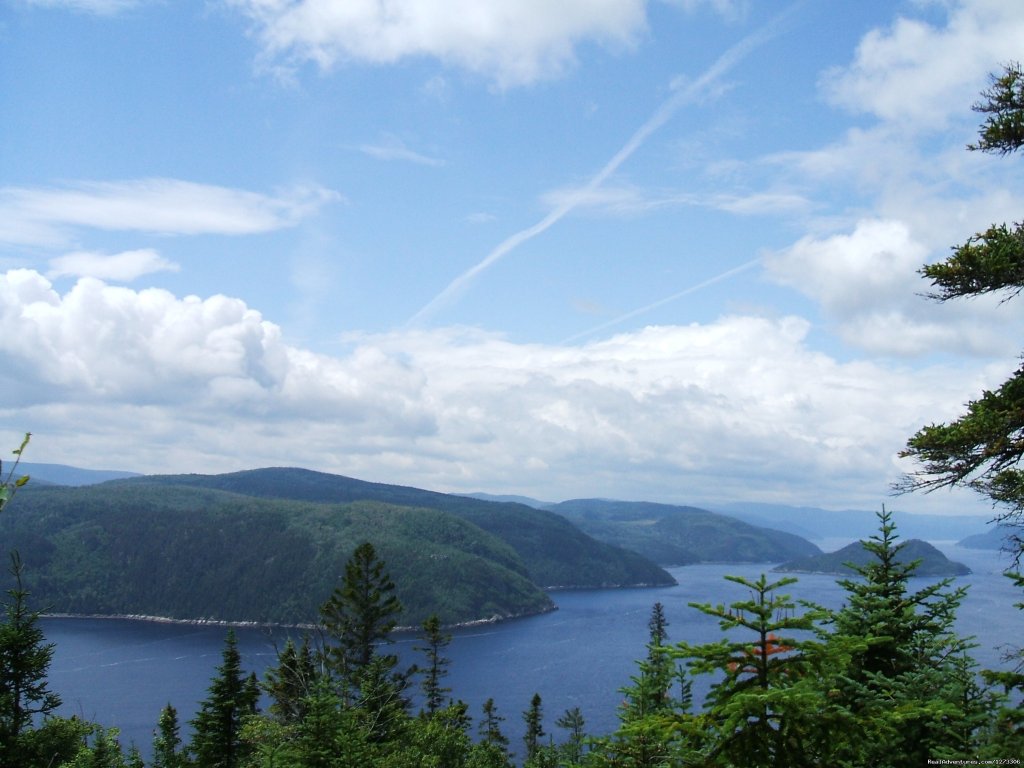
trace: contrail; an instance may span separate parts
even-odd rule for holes
[[[758,257],[695,285],[655,302],[629,312],[589,329],[566,338],[560,343],[568,344],[586,336],[593,334],[669,303],[745,271],[760,263],[762,258]]]
[[[694,100],[754,50],[776,35],[781,24],[797,7],[799,2],[777,16],[759,30],[749,35],[727,50],[698,78],[675,91],[633,135],[627,142],[590,180],[584,187],[567,196],[565,200],[537,223],[510,236],[493,249],[484,259],[457,277],[410,319],[409,324],[418,324],[461,295],[478,275],[522,244],[544,232],[562,219],[595,191],[656,131],[662,126],[684,105]]]

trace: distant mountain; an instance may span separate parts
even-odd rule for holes
[[[701,562],[776,562],[806,555],[818,554],[822,551],[809,541],[790,533],[755,526],[727,516],[699,508],[640,502],[629,502],[592,499],[578,499],[551,505],[551,510],[564,516],[596,539],[634,550],[663,565],[683,565]]]
[[[16,476],[29,475],[33,484],[47,484],[69,486],[82,486],[96,484],[111,480],[138,477],[138,473],[113,470],[102,470],[86,469],[60,464],[20,462],[17,468]]]
[[[448,513],[365,501],[337,504],[260,499],[213,489],[152,483],[142,478],[77,488],[52,486],[24,487],[0,519],[0,538],[6,549],[18,549],[26,566],[25,580],[35,604],[57,613],[160,616],[178,619],[299,623],[316,621],[319,607],[341,580],[347,558],[360,542],[370,540],[384,559],[405,609],[401,623],[414,626],[435,611],[447,623],[526,615],[553,609],[551,599],[531,580],[527,567],[510,546],[477,526]]]
[[[1000,550],[1007,546],[1011,537],[1015,535],[1020,536],[1024,533],[1021,529],[1011,526],[997,525],[982,533],[970,535],[957,542],[958,546],[975,549]]]
[[[550,509],[555,503],[541,501],[530,497],[518,495],[499,495],[480,492],[460,494],[459,495],[485,501],[516,503],[532,507],[538,509]]]
[[[877,511],[851,510],[835,511],[812,507],[803,507],[751,502],[733,503],[714,505],[715,510],[757,525],[765,525],[813,539],[830,538],[847,538],[859,540],[873,534],[877,529]],[[893,514],[893,520],[901,537],[918,538],[928,540],[958,540],[977,531],[988,520],[984,516],[970,515],[943,515],[906,513],[896,510]]]
[[[367,500],[402,506],[441,510],[472,523],[508,544],[522,560],[533,583],[545,588],[586,588],[675,584],[670,574],[637,553],[596,541],[559,515],[520,504],[492,502],[409,487],[368,482],[342,476],[294,468],[267,468],[219,475],[180,475],[152,476],[118,482],[129,484],[136,482],[223,490],[252,497],[324,503],[342,503]]]
[[[863,546],[863,542],[857,541],[834,552],[795,559],[778,566],[773,570],[783,572],[826,573],[830,574],[849,575],[854,571],[845,564],[867,565],[875,556]],[[898,562],[906,563],[916,560],[922,560],[914,576],[940,577],[966,575],[971,572],[967,566],[949,559],[932,545],[919,539],[906,540],[897,558]]]

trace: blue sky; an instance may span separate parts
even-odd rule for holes
[[[207,0],[5,0],[0,14],[0,435],[13,447],[26,429],[35,434],[28,459],[149,472],[220,471],[288,464],[440,490],[521,493],[552,500],[594,496],[709,504],[736,500],[929,511],[987,510],[964,493],[888,500],[888,486],[907,468],[895,455],[918,426],[955,416],[969,398],[1003,380],[1019,361],[1021,306],[996,298],[941,306],[926,302],[917,269],[991,223],[1019,220],[1023,189],[1017,160],[965,152],[979,122],[969,107],[1001,64],[1021,58],[1024,6],[1000,0],[755,3],[744,0],[401,0]]]

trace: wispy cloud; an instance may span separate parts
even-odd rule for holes
[[[633,186],[615,185],[605,185],[599,188],[562,188],[545,193],[541,200],[554,210],[571,202],[573,211],[589,210],[619,216],[635,216],[675,206],[700,207],[725,211],[738,215],[773,215],[804,212],[811,208],[811,202],[803,196],[792,192],[770,191],[742,195],[706,194],[658,190],[649,192]]]
[[[482,260],[456,278],[411,318],[410,323],[422,323],[456,299],[465,291],[477,276],[523,244],[546,231],[579,206],[587,203],[610,177],[660,128],[682,107],[699,99],[713,89],[723,77],[755,49],[774,37],[796,6],[792,6],[759,30],[746,37],[730,48],[696,79],[680,85],[674,92],[630,138],[626,143],[585,185],[566,197],[560,204],[534,225],[519,231],[504,240]]]
[[[120,282],[130,282],[144,275],[164,271],[176,272],[180,269],[179,265],[161,257],[154,249],[141,249],[110,255],[92,252],[73,252],[50,260],[50,269],[46,272],[49,279],[64,277],[89,277]]]
[[[337,193],[317,185],[299,186],[271,195],[168,178],[153,178],[110,182],[79,182],[57,187],[0,187],[0,242],[37,245],[58,245],[66,241],[71,230],[86,228],[113,231],[136,231],[181,235],[213,234],[238,235],[261,233],[293,226],[325,205],[341,199]]]
[[[400,139],[394,136],[387,136],[375,144],[363,144],[358,147],[359,151],[374,158],[387,161],[402,161],[417,164],[436,167],[444,165],[444,160],[439,158],[422,154],[411,149]]]
[[[598,325],[564,339],[562,344],[568,344],[584,338],[592,336],[600,332],[652,311],[660,307],[676,301],[750,269],[762,262],[762,258],[758,257],[701,282],[654,302],[630,311]]]

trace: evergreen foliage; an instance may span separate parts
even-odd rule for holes
[[[531,581],[521,558],[503,542],[473,524],[438,510],[397,507],[374,502],[354,502],[342,505],[266,500],[204,489],[122,481],[79,488],[28,487],[18,494],[18,503],[0,517],[0,540],[23,553],[28,567],[25,581],[33,595],[56,612],[280,623],[314,623],[319,606],[336,585],[348,559],[359,542],[370,541],[391,566],[405,610],[399,623],[415,627],[434,612],[447,624],[544,612],[552,608],[551,598]]]
[[[523,739],[525,748],[525,758],[527,763],[536,756],[541,746],[541,739],[546,735],[543,726],[543,716],[542,699],[538,692],[532,696],[529,708],[523,714],[523,718],[526,728]]]
[[[397,657],[390,655],[379,656],[376,650],[377,643],[390,641],[390,635],[403,608],[395,593],[395,586],[372,544],[365,542],[358,546],[346,565],[342,584],[336,588],[320,609],[322,625],[333,643],[327,649],[327,663],[343,682],[353,688],[360,687],[362,674],[378,656],[389,670],[397,664]]]
[[[7,592],[9,598],[5,606],[5,615],[0,627],[0,765],[27,765],[33,749],[26,741],[25,734],[30,731],[34,718],[48,715],[61,704],[60,696],[48,689],[47,674],[55,646],[46,642],[38,623],[39,614],[28,607],[28,593],[22,586],[23,563],[15,551],[11,556],[11,570],[16,585]]]
[[[157,725],[157,732],[153,741],[153,749],[152,768],[187,768],[187,758],[183,750],[177,711],[169,702],[161,711]]]
[[[436,614],[425,620],[422,626],[423,634],[422,644],[415,649],[425,654],[427,662],[423,672],[422,690],[424,695],[426,714],[433,715],[441,708],[446,694],[451,692],[450,688],[444,687],[441,682],[451,661],[443,656],[444,650],[451,641],[451,634],[442,631],[439,619]]]
[[[901,456],[913,458],[920,468],[897,486],[900,491],[930,490],[958,485],[971,488],[1006,509],[998,519],[1019,524],[1024,516],[1024,471],[1019,467],[1024,454],[1024,366],[1020,368],[995,391],[984,391],[979,398],[968,403],[966,413],[951,423],[927,425],[910,438]],[[953,254],[941,262],[924,266],[920,271],[933,285],[932,299],[943,301],[1000,292],[1010,299],[1024,289],[1024,224],[1008,227],[1005,223],[992,226],[953,249]],[[1024,147],[1024,73],[1018,63],[1005,65],[1001,74],[992,76],[992,84],[973,109],[987,116],[979,131],[980,139],[968,149],[1007,155]],[[1017,538],[1018,552],[1024,553],[1024,542]]]
[[[278,653],[278,665],[267,670],[263,688],[272,700],[268,711],[280,723],[290,725],[300,722],[306,715],[308,698],[313,691],[320,677],[321,670],[307,636],[297,648],[292,639],[288,638],[283,649]]]
[[[236,635],[233,630],[228,630],[221,662],[209,689],[209,696],[201,705],[196,718],[191,721],[193,736],[189,750],[194,756],[197,763],[204,768],[239,768],[247,751],[241,738],[242,722],[246,716],[255,714],[259,697],[259,689],[254,677],[245,675],[242,670]]]

